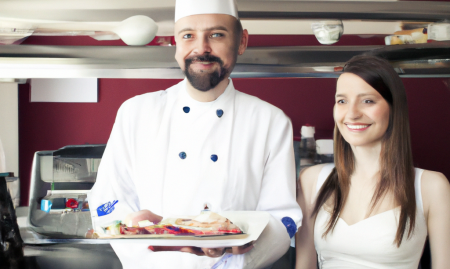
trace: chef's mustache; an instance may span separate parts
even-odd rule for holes
[[[201,55],[188,58],[185,59],[185,66],[187,67],[194,62],[216,62],[220,64],[220,66],[223,66],[223,62],[220,58],[209,54],[204,54],[206,55]]]

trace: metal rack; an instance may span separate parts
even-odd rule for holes
[[[179,79],[184,77],[173,56],[175,52],[175,47],[132,47],[48,46],[23,45],[21,46],[0,46],[0,77],[7,78],[46,78],[71,77],[75,78],[86,77],[109,78],[140,78]],[[400,75],[404,77],[450,77],[450,41],[424,44],[385,46],[309,46],[287,47],[254,47],[248,48],[244,55],[240,56],[231,77],[240,78],[265,77],[336,77],[340,74],[333,69],[342,65],[353,56],[361,54],[380,56],[390,60]]]

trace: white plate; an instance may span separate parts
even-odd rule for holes
[[[224,212],[217,212],[221,215],[227,218],[241,229],[244,233],[244,234],[207,237],[182,236],[171,236],[169,237],[162,235],[163,237],[156,235],[126,235],[114,236],[104,239],[113,240],[120,240],[121,243],[128,243],[137,242],[134,240],[139,240],[140,243],[145,242],[153,246],[190,246],[210,248],[217,247],[223,247],[240,246],[253,241],[257,240],[269,221],[270,215],[269,213],[260,211],[228,211]],[[101,238],[97,240],[102,240]]]

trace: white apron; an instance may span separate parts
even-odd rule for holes
[[[288,216],[300,227],[302,215],[295,198],[295,175],[291,123],[281,110],[255,97],[236,91],[230,78],[226,91],[213,102],[198,102],[188,95],[184,81],[166,90],[142,95],[126,101],[120,108],[100,166],[97,181],[89,196],[90,206],[94,224],[99,225],[115,220],[123,220],[128,213],[146,209],[164,217],[179,215],[197,215],[207,202],[213,211],[246,210],[267,210],[273,217],[267,229],[267,243],[256,247],[249,254],[228,258],[228,266],[233,265],[233,260],[241,265],[258,266],[273,262],[289,245],[289,237],[280,219]],[[185,253],[165,252],[154,253],[138,242],[131,245],[111,244],[126,268],[210,268],[219,260]],[[98,206],[102,208],[99,217],[96,210]]]

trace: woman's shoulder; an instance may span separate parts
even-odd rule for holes
[[[423,199],[424,210],[427,211],[430,207],[440,206],[438,205],[447,200],[450,196],[450,185],[448,180],[443,173],[428,170],[424,170],[421,179],[421,191]]]
[[[317,181],[320,173],[325,166],[330,165],[328,164],[318,164],[320,165],[316,165],[303,169],[300,174],[299,179],[301,187],[305,195],[309,197],[315,197]]]
[[[423,170],[423,173],[421,178],[421,182],[422,192],[425,191],[431,191],[433,192],[438,191],[439,193],[439,189],[443,189],[443,191],[450,191],[450,185],[448,180],[443,173],[438,172],[429,170]]]

